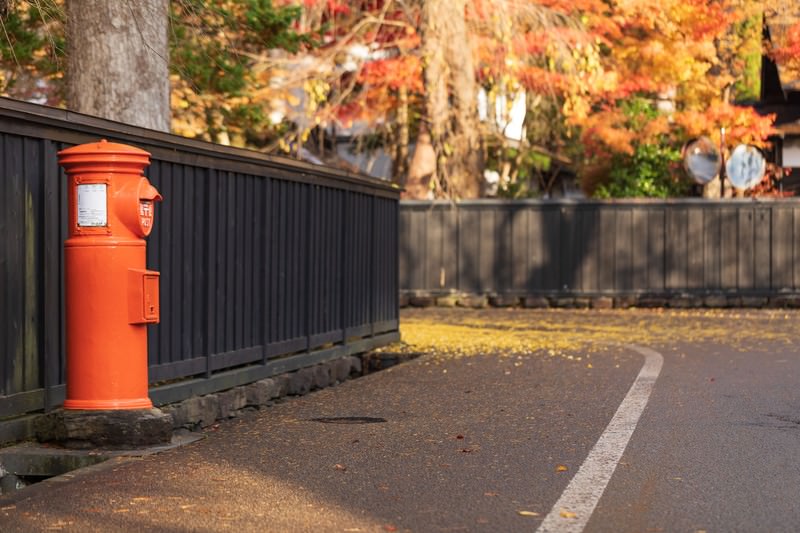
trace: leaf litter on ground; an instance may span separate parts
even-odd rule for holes
[[[496,356],[543,355],[568,359],[579,363],[587,369],[593,369],[591,362],[584,362],[595,353],[603,353],[622,344],[638,344],[654,347],[673,345],[677,342],[710,342],[723,343],[735,349],[758,349],[759,344],[767,341],[795,344],[794,325],[800,318],[799,310],[722,309],[672,310],[667,309],[577,310],[481,309],[436,309],[406,309],[401,312],[401,330],[402,342],[386,350],[429,354],[435,359],[448,359],[491,354]]]

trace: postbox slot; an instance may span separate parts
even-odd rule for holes
[[[159,290],[159,272],[137,269],[129,269],[128,274],[128,305],[129,323],[136,324],[158,323],[160,319]]]

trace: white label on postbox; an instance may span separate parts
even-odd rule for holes
[[[100,227],[107,226],[108,222],[107,213],[107,184],[81,184],[77,186],[77,225],[85,227]]]

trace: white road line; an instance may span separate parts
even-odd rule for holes
[[[663,363],[663,357],[657,352],[648,348],[632,345],[626,346],[646,357],[644,365],[612,419],[578,471],[550,512],[537,529],[537,533],[579,533],[583,531],[604,491],[633,433],[648,400]]]

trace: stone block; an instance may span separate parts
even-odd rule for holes
[[[593,297],[590,302],[590,307],[594,309],[610,309],[614,307],[614,302],[613,298],[609,297],[602,297]]]
[[[183,428],[193,429],[197,427],[208,427],[216,421],[219,410],[219,404],[217,394],[205,395],[207,396],[189,398],[183,401],[162,408],[172,416],[175,428]]]
[[[540,296],[528,296],[523,299],[522,304],[524,308],[530,308],[528,309],[537,308],[550,308],[550,303],[548,299],[544,297]]]
[[[223,419],[235,417],[237,416],[239,410],[243,409],[247,404],[246,387],[237,387],[218,393],[217,394],[218,398],[219,414],[218,418]]]
[[[129,449],[167,444],[171,441],[173,428],[173,416],[155,409],[119,410],[58,410],[38,418],[36,425],[36,437],[42,442],[56,442],[67,448],[78,449],[96,448]]]
[[[785,308],[800,308],[800,295],[783,295],[770,298],[770,304],[776,307]]]
[[[748,296],[742,296],[740,301],[742,307],[751,308],[762,308],[766,306],[768,300],[766,297]]]
[[[332,369],[332,377],[335,381],[342,382],[346,381],[350,377],[351,367],[351,362],[349,357],[343,357],[332,361],[333,368]]]
[[[322,363],[311,367],[312,375],[312,389],[321,389],[329,387],[331,383],[330,370],[330,364],[326,363]]]
[[[363,363],[361,358],[357,356],[349,356],[350,364],[350,376],[354,377],[363,375]]]
[[[637,305],[638,299],[636,296],[630,295],[624,296],[618,296],[613,299],[614,307],[620,309],[628,309]]]
[[[703,302],[702,298],[693,296],[685,295],[681,295],[679,296],[674,296],[668,299],[667,304],[670,308],[678,308],[682,309],[693,308],[701,307]]]
[[[651,296],[644,295],[639,297],[636,302],[636,306],[643,308],[663,308],[667,306],[667,297]]]
[[[311,391],[313,384],[313,371],[309,368],[304,368],[289,374],[288,394],[296,396],[299,395],[305,395]]]
[[[273,397],[273,399],[283,397],[289,395],[289,389],[290,379],[289,374],[279,374],[281,375],[274,376],[270,379],[273,379],[277,385],[278,389],[277,388],[278,395]]]
[[[443,296],[436,298],[436,307],[446,307],[450,308],[455,307],[458,303],[458,296],[454,295],[450,295],[446,296]]]
[[[556,308],[571,308],[575,307],[575,299],[570,297],[556,297],[551,300],[551,305]]]
[[[489,306],[494,307],[501,308],[514,307],[518,306],[520,302],[520,298],[518,296],[502,294],[500,295],[496,295],[489,298]]]
[[[488,307],[488,299],[485,295],[468,294],[462,295],[458,298],[458,305],[462,307],[477,309],[484,308]]]
[[[590,308],[591,304],[591,298],[585,297],[576,297],[573,303],[573,307],[579,309],[586,309]]]
[[[413,307],[425,308],[434,306],[436,303],[436,299],[431,296],[412,296],[409,300],[409,304]]]
[[[261,406],[265,405],[271,400],[279,396],[279,385],[274,379],[268,378],[250,384],[245,387],[247,405],[254,406]]]
[[[728,299],[725,295],[707,295],[703,300],[703,306],[710,308],[726,308],[730,306]]]

